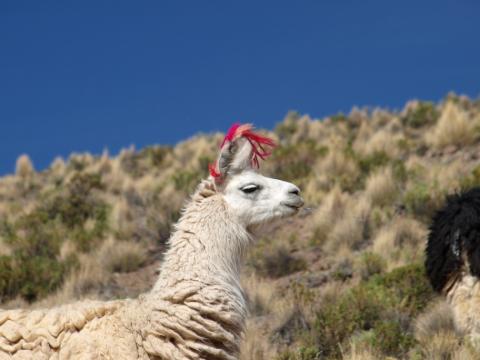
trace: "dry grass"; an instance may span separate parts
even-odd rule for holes
[[[371,124],[374,129],[378,130],[386,126],[396,119],[390,112],[385,109],[383,109],[378,107],[373,109],[371,116],[370,122]]]
[[[279,310],[278,305],[282,302],[277,300],[281,300],[276,297],[275,285],[269,280],[262,279],[254,274],[251,274],[242,278],[242,285],[246,293],[250,312],[255,316],[267,314],[274,310]]]
[[[373,206],[382,206],[391,205],[398,196],[398,190],[399,188],[393,176],[391,168],[387,167],[388,168],[383,168],[369,176],[367,180],[365,192],[366,197],[369,199]]]
[[[369,235],[369,225],[371,209],[371,202],[363,196],[357,199],[351,199],[349,206],[349,211],[339,218],[333,227],[325,245],[326,250],[330,252],[335,252],[342,247],[346,247],[352,249],[358,249],[368,241]]]
[[[12,254],[12,250],[10,246],[7,244],[6,244],[4,240],[0,237],[0,256],[8,256]]]
[[[388,261],[389,269],[417,260],[423,255],[424,245],[427,232],[426,226],[415,220],[403,217],[398,217],[389,224],[381,228],[378,232],[373,241],[373,245],[372,250]]]
[[[459,360],[462,359],[478,359],[480,354],[479,349],[472,345],[465,336],[455,327],[453,314],[451,309],[444,300],[439,300],[431,305],[425,312],[418,317],[415,323],[415,335],[418,342],[418,347],[423,358],[428,360],[445,359]]]
[[[332,189],[324,198],[319,208],[313,214],[311,223],[314,228],[314,235],[313,242],[317,244],[323,244],[329,236],[330,232],[335,225],[335,223],[338,219],[342,218],[347,206],[350,202],[350,196],[347,194],[342,192],[338,186]]]
[[[363,156],[367,156],[375,153],[382,152],[393,158],[397,157],[403,152],[399,145],[402,141],[405,141],[405,137],[402,132],[402,126],[398,119],[391,119],[391,117],[385,125],[380,120],[377,124],[370,122],[362,122],[360,128],[353,144],[354,150]]]
[[[144,245],[138,243],[126,241],[116,241],[113,237],[109,237],[102,245],[98,253],[99,261],[107,272],[127,272],[134,271],[141,267],[145,263],[147,256],[147,252]]]
[[[355,183],[360,173],[357,163],[350,157],[349,157],[344,153],[343,148],[337,146],[331,148],[326,157],[319,160],[314,166],[314,172],[316,175],[321,187],[325,189],[328,189],[335,185],[339,185],[346,188],[352,187]]]
[[[358,170],[356,165],[354,161],[349,158],[342,152],[337,149],[333,149],[327,156],[318,166],[319,175],[320,174],[328,175],[329,177],[348,176],[354,178]]]
[[[342,358],[344,360],[366,360],[385,359],[385,357],[380,354],[373,349],[368,347],[360,346],[357,344],[353,343],[348,353],[343,355]]]
[[[294,236],[292,237],[281,237],[278,241],[264,238],[259,241],[256,248],[249,252],[247,259],[247,264],[260,276],[273,279],[278,278],[298,272],[303,271],[307,269],[307,264],[304,258],[296,253],[296,255],[292,254],[293,246],[295,246],[296,240]]]
[[[463,161],[454,161],[444,164],[430,164],[428,167],[428,171],[424,175],[425,183],[434,184],[436,192],[435,196],[439,196],[443,202],[444,193],[452,193],[459,190],[461,186],[461,180],[470,174],[471,170],[471,167],[466,165]]]
[[[292,313],[294,305],[289,297],[279,296],[275,285],[271,280],[267,280],[253,274],[243,276],[242,281],[243,287],[247,296],[250,317],[247,323],[244,339],[241,345],[241,354],[240,359],[250,360],[273,359],[278,349],[276,345],[269,340],[268,336],[274,329],[278,329],[289,317]]]
[[[61,260],[65,260],[72,256],[76,256],[74,255],[77,254],[78,250],[76,245],[75,242],[70,239],[66,239],[62,244],[60,248],[60,252],[59,256]]]
[[[422,348],[421,352],[424,359],[430,360],[445,359],[449,359],[451,355],[458,351],[459,347],[459,340],[454,333],[444,332],[437,334],[433,335],[427,342],[421,343]]]
[[[467,342],[458,347],[452,354],[447,354],[447,356],[450,355],[452,360],[476,360],[480,359],[480,350],[476,347]]]
[[[66,164],[65,166],[65,161],[60,157],[56,157],[50,166],[50,170],[54,173],[59,176],[63,174],[65,170]]]
[[[475,124],[465,111],[452,101],[448,101],[445,106],[436,125],[431,133],[427,133],[426,138],[427,143],[436,149],[441,149],[451,145],[459,147],[469,145],[473,143],[475,139]]]
[[[317,177],[311,177],[305,181],[305,185],[302,188],[302,196],[308,205],[309,206],[317,206],[321,204],[328,192],[326,190],[329,186],[327,181],[324,179],[320,179]]]
[[[75,301],[75,300],[87,298],[92,299],[96,299],[100,298],[100,289],[108,283],[110,278],[110,275],[99,262],[95,256],[81,254],[79,257],[79,264],[78,268],[71,272],[65,280],[63,285],[58,291],[44,299],[34,304],[34,307],[50,307]]]
[[[247,320],[245,332],[241,345],[240,360],[255,360],[274,359],[277,352],[275,345],[268,340],[268,329],[260,321],[253,319]]]
[[[455,328],[453,313],[449,305],[442,299],[431,305],[426,311],[417,318],[415,325],[415,333],[417,340],[421,343],[425,344],[429,342],[433,336],[442,333],[451,333],[457,336],[461,336]]]
[[[30,159],[28,155],[24,154],[20,156],[19,156],[16,162],[16,167],[15,174],[21,178],[24,179],[31,177],[34,173],[35,172],[32,161]]]

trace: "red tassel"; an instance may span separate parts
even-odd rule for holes
[[[230,128],[227,133],[222,142],[220,146],[220,149],[222,149],[227,141],[233,141],[236,136],[236,135],[238,128],[242,125],[239,123],[234,123]]]
[[[221,175],[216,169],[216,164],[210,164],[208,165],[209,171],[211,176],[215,178],[219,178]]]
[[[264,160],[271,155],[271,151],[267,151],[266,147],[270,147],[272,148],[276,146],[273,140],[267,137],[264,137],[258,134],[251,131],[251,129],[248,129],[241,134],[249,141],[252,147],[252,159],[251,157],[252,166],[259,168],[259,162],[258,158]]]
[[[221,144],[220,149],[224,147],[227,142],[231,142],[240,137],[245,137],[250,143],[252,147],[251,162],[252,167],[259,168],[259,158],[263,160],[272,153],[268,149],[268,147],[272,148],[276,146],[275,142],[270,138],[262,136],[252,131],[253,127],[251,124],[246,124],[242,125],[239,123],[234,123],[230,128]],[[222,175],[217,170],[216,164],[209,164],[209,171],[211,176],[217,179]]]

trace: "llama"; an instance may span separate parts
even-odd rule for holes
[[[239,279],[241,260],[246,248],[251,243],[262,224],[296,214],[303,204],[298,187],[290,183],[262,176],[257,171],[259,160],[268,156],[274,144],[271,139],[263,137],[252,131],[252,126],[235,124],[228,132],[221,146],[219,157],[215,164],[210,166],[210,177],[200,183],[175,227],[169,240],[169,246],[161,266],[158,280],[151,291],[134,299],[103,302],[99,301],[83,301],[46,310],[13,310],[0,312],[0,359],[198,359],[233,360],[238,358],[240,342],[247,313],[246,305]]]
[[[427,274],[434,289],[445,296],[453,311],[456,327],[470,336],[473,341],[478,342],[480,331],[480,317],[478,313],[480,305],[480,188],[474,188],[465,192],[449,196],[445,206],[434,215],[430,231],[426,251],[426,268]]]

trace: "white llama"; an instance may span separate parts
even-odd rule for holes
[[[188,359],[237,359],[247,310],[239,279],[240,266],[243,252],[251,242],[256,229],[260,225],[277,219],[295,214],[303,204],[298,188],[290,183],[262,176],[257,173],[258,160],[270,154],[265,150],[274,145],[272,141],[253,132],[250,125],[234,125],[227,134],[215,165],[210,168],[211,176],[200,184],[185,209],[169,241],[169,248],[161,266],[159,278],[151,292],[141,295],[138,299],[103,302],[95,301],[84,301],[51,309],[29,311],[17,310],[0,312],[0,359]]]

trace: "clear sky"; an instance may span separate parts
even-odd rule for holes
[[[399,109],[410,98],[438,100],[451,91],[476,97],[480,94],[480,2],[476,0],[358,1],[337,0],[297,1],[231,1],[227,0],[159,1],[43,1],[0,0],[0,174],[12,172],[18,154],[28,153],[37,168],[43,169],[58,155],[87,151],[99,154],[105,147],[115,154],[120,148],[135,144],[137,148],[156,143],[174,143],[200,131],[226,130],[233,121],[252,122],[259,127],[272,128],[291,108],[318,118],[340,111],[349,112],[352,106],[376,105]]]

